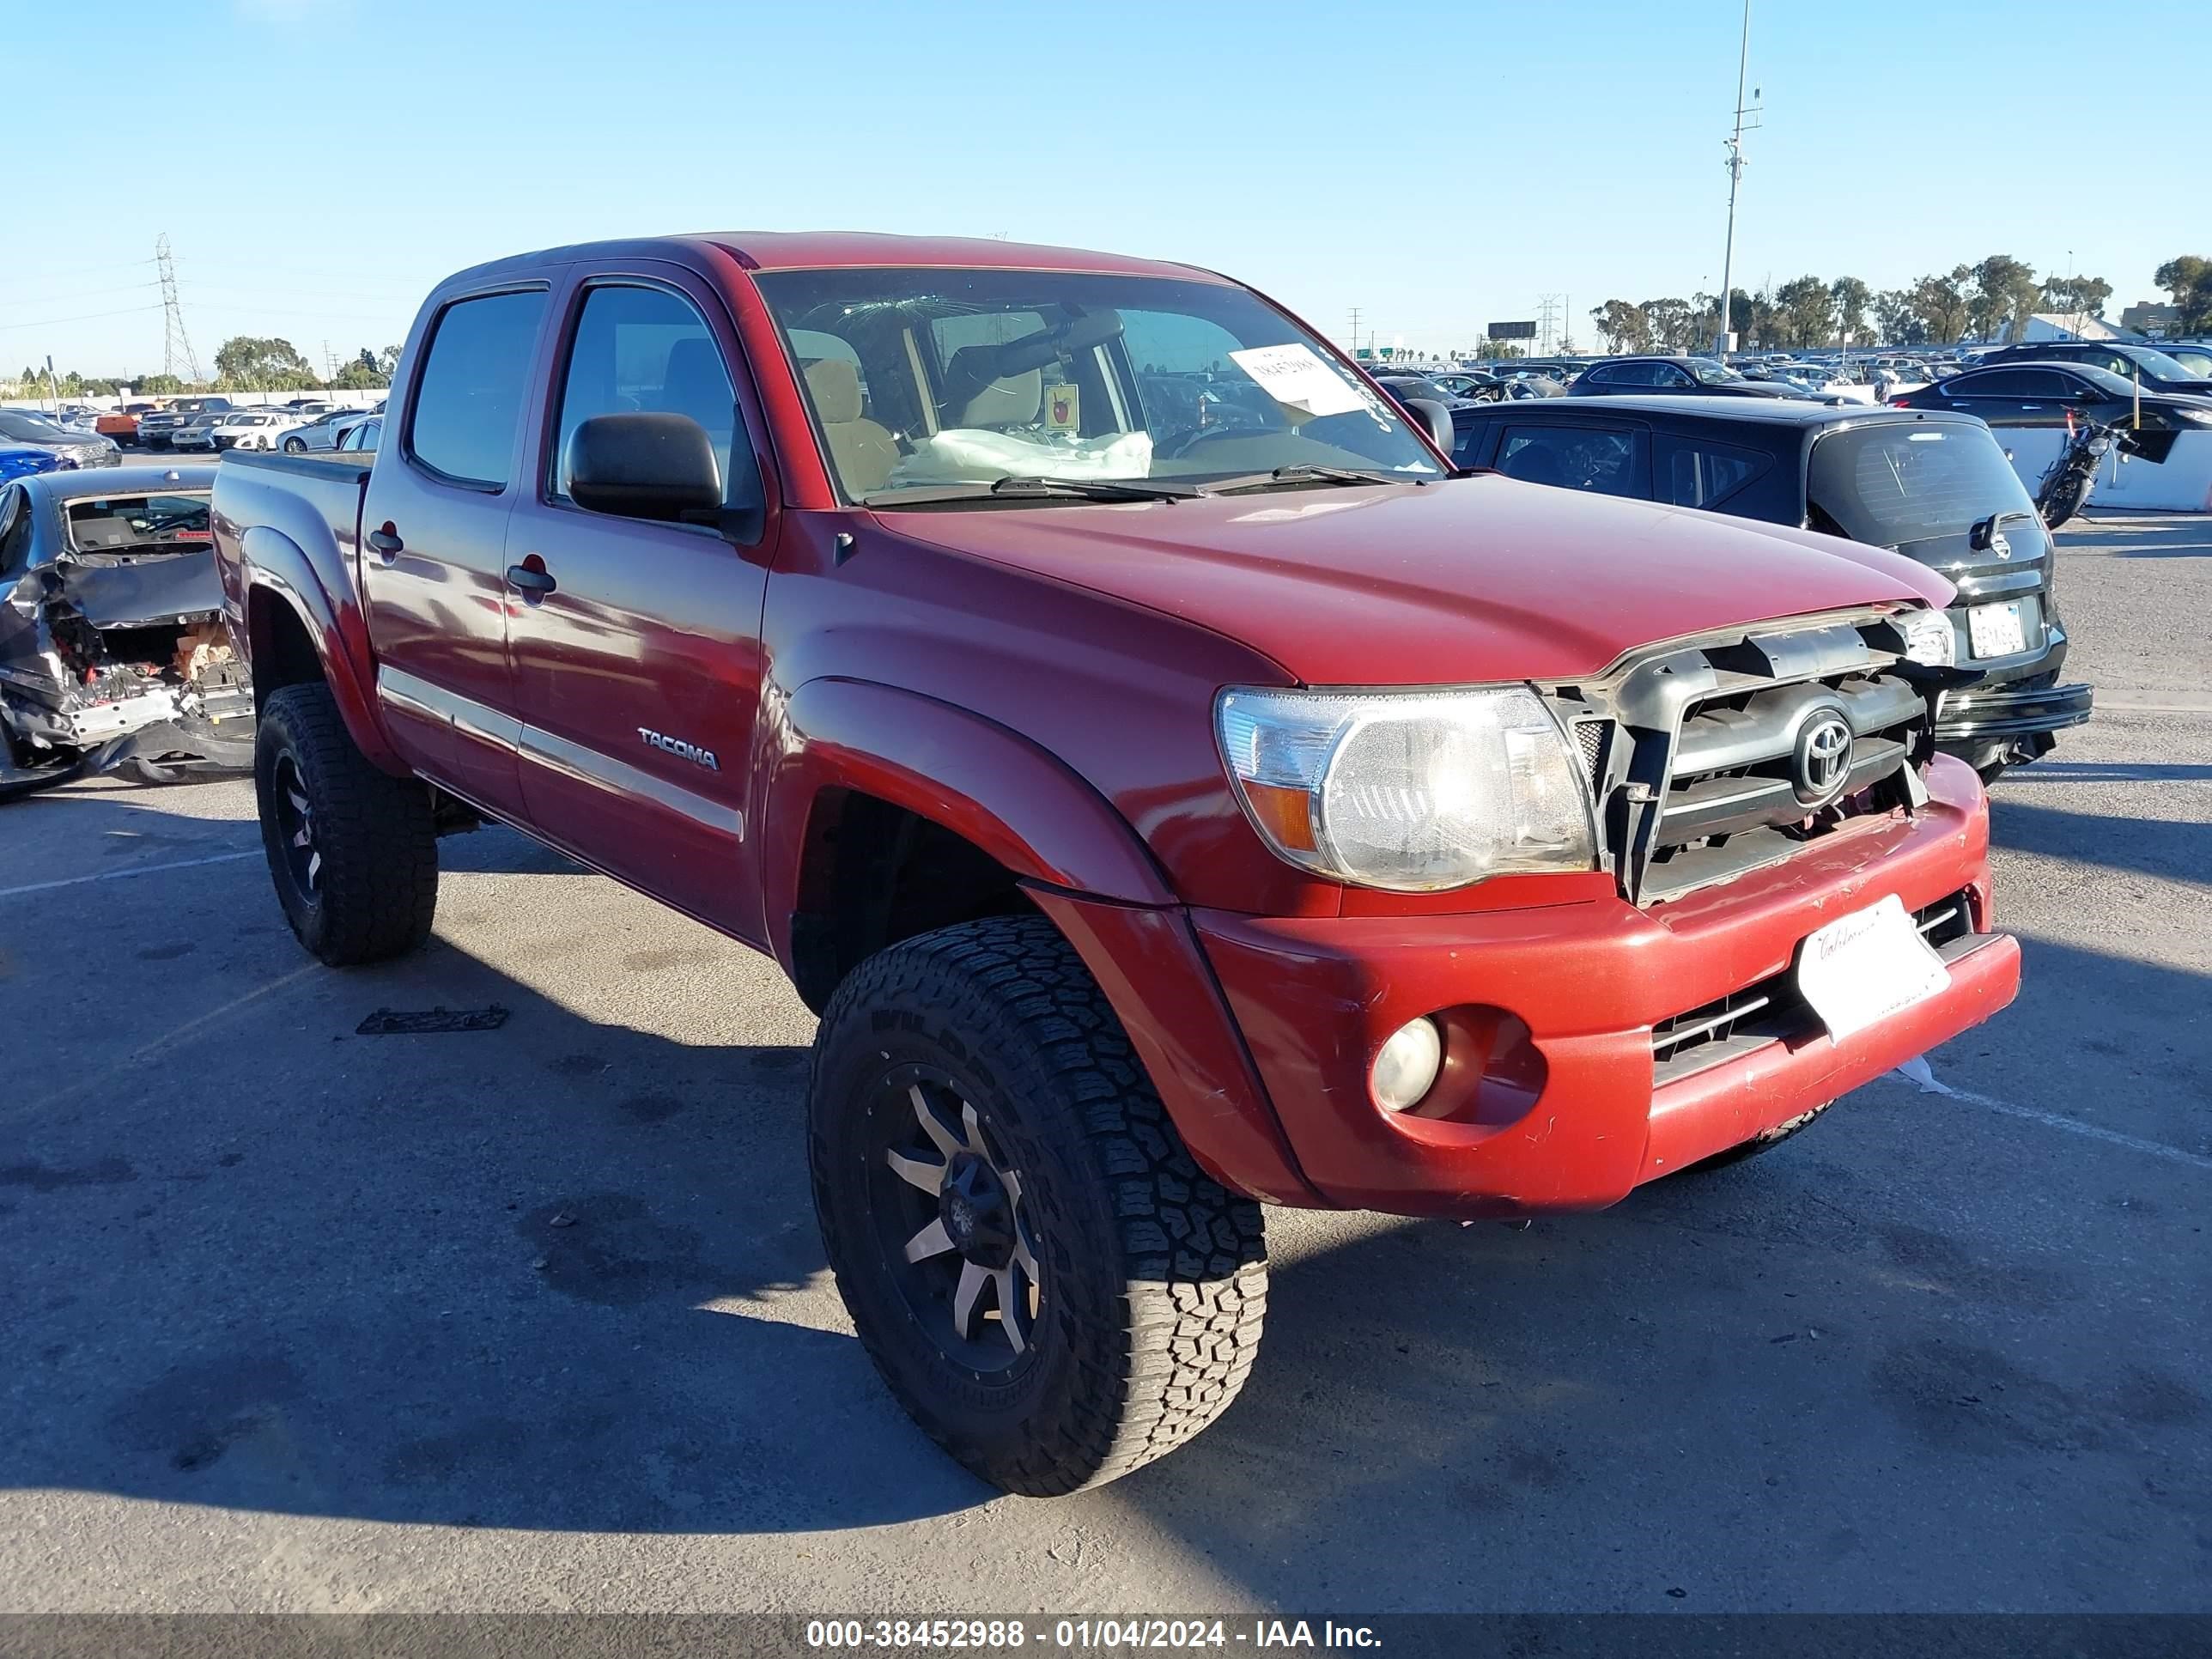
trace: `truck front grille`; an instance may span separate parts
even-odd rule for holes
[[[1929,755],[1928,696],[1901,659],[1902,641],[1881,611],[1666,647],[1640,655],[1601,684],[1563,691],[1580,757],[1591,777],[1607,850],[1626,894],[1640,904],[1662,901],[1790,857],[1802,844],[1857,815],[1917,806],[1925,798],[1917,769]]]

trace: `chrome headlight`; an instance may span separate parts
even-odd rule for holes
[[[1955,631],[1947,612],[1923,608],[1907,612],[1895,622],[1905,644],[1905,655],[1909,660],[1926,666],[1954,666],[1957,663]]]
[[[1592,869],[1596,857],[1589,793],[1564,732],[1541,698],[1518,686],[1437,692],[1227,690],[1216,700],[1216,738],[1243,807],[1265,841],[1291,863],[1338,880],[1401,892],[1458,888],[1504,872]]]

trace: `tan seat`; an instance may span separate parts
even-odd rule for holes
[[[848,495],[859,497],[884,487],[900,457],[896,443],[887,428],[865,416],[858,368],[853,362],[839,358],[823,358],[805,366],[805,377],[836,471]]]
[[[967,428],[1000,428],[1030,425],[1037,420],[1042,400],[1042,370],[1033,369],[989,382],[967,402],[956,425]]]

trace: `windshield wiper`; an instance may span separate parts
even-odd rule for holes
[[[1263,488],[1274,484],[1318,483],[1341,484],[1423,484],[1430,481],[1424,476],[1314,464],[1292,464],[1267,471],[1232,477],[1202,486],[1206,494],[1221,494]]]
[[[1008,477],[987,483],[957,484],[938,489],[909,489],[878,491],[862,497],[863,505],[892,507],[1020,499],[1072,499],[1103,501],[1178,501],[1192,498],[1200,492],[1192,486],[1143,480],[1066,478],[1040,477]]]

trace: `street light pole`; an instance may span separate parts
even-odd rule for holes
[[[1726,143],[1729,154],[1727,165],[1730,178],[1727,232],[1717,334],[1713,348],[1716,357],[1724,357],[1731,329],[1733,232],[1738,189],[1743,165],[1742,142],[1747,111],[1744,94],[1747,71],[1748,33],[1752,0],[1744,0],[1741,41],[1740,50],[1738,100],[1734,130]]]

